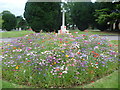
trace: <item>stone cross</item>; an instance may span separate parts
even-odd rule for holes
[[[63,7],[63,10],[61,10],[62,14],[62,23],[61,30],[58,31],[59,34],[64,33],[70,33],[68,32],[70,31],[66,30],[65,21],[65,13],[66,11]]]
[[[65,24],[65,13],[66,11],[63,7],[63,10],[61,10],[62,14],[62,25],[64,28]]]

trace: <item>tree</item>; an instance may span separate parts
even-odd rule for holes
[[[61,11],[60,4],[59,2],[27,2],[25,8],[24,16],[26,20],[33,30],[33,31],[38,32],[40,32],[40,30],[46,31],[49,32],[47,31],[52,31],[60,29],[61,23],[61,14],[60,9]]]
[[[23,29],[27,29],[28,24],[27,24],[26,20],[24,20],[22,16],[18,16],[16,17],[17,19],[17,23],[16,28],[21,28],[23,31]]]
[[[2,24],[2,29],[7,29],[5,30],[9,31],[15,28],[16,26],[16,18],[14,14],[13,14],[9,11],[3,11],[2,14],[3,23]]]
[[[116,27],[115,28],[115,29],[119,29],[118,24],[119,26],[120,16],[120,5],[116,3],[108,2],[110,3],[106,2],[108,3],[102,3],[102,4],[104,7],[98,10],[96,10],[95,15],[97,17],[96,20],[97,21],[99,25],[102,25],[98,27],[99,29],[104,30],[108,28],[110,28],[110,30],[113,30],[113,26],[114,22]],[[108,26],[107,24],[109,21],[110,25]]]
[[[77,25],[78,29],[82,31],[86,29],[93,24],[90,23],[94,22],[93,11],[94,13],[93,3],[91,2],[76,2],[78,3],[74,3],[73,7],[71,9],[71,18],[72,18],[74,23]]]
[[[3,22],[2,17],[2,13],[0,13],[0,29],[2,29],[2,24]]]

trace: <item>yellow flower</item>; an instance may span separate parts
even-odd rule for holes
[[[84,58],[81,60],[86,60]]]
[[[58,45],[61,46],[62,46],[62,44]]]
[[[65,57],[69,57],[69,55],[65,55]]]
[[[9,43],[8,46],[10,45]]]
[[[18,66],[16,66],[16,69],[18,69]]]
[[[72,60],[74,59],[73,57]]]
[[[20,49],[19,47],[18,49]]]
[[[64,51],[60,51],[63,52],[64,54]]]
[[[55,64],[56,64],[56,62],[52,63]]]
[[[67,66],[70,66],[70,64],[67,64]]]

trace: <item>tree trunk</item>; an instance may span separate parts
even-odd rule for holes
[[[115,30],[119,30],[119,22],[118,19],[115,23]]]
[[[113,31],[113,24],[111,22],[110,27],[110,31]]]

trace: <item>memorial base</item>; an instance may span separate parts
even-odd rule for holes
[[[58,34],[69,34],[69,30],[58,30]]]
[[[58,34],[69,34],[69,30],[66,30],[66,26],[62,25],[61,28],[61,30],[58,30]]]

